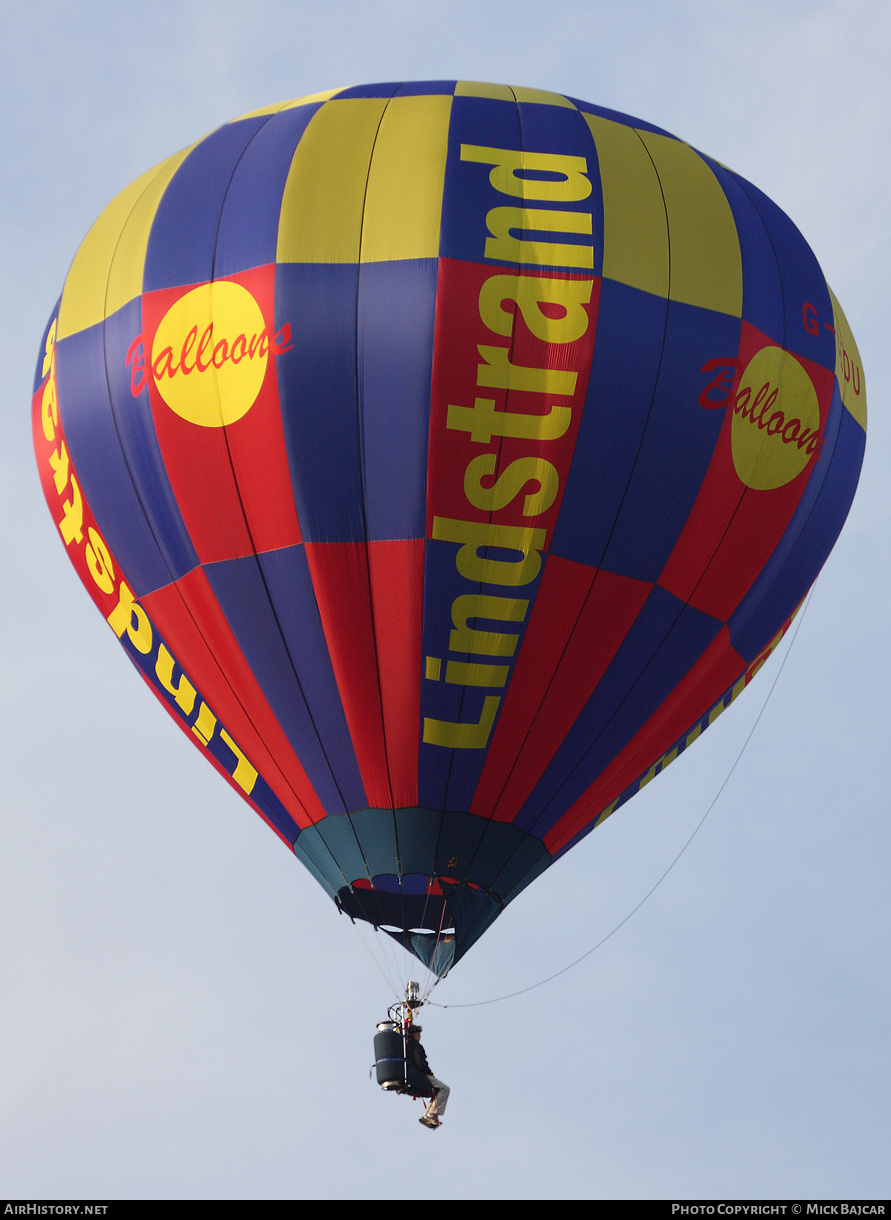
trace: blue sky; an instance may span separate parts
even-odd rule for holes
[[[889,1195],[889,807],[885,777],[889,549],[887,312],[891,9],[881,0],[625,0],[451,0],[98,3],[0,2],[2,127],[2,473],[4,814],[0,826],[0,1192],[10,1198],[877,1198]],[[584,962],[552,983],[501,1003],[478,1004],[538,982],[603,939],[645,895],[690,837],[736,760],[780,667],[777,658],[691,751],[519,898],[434,995],[423,1038],[434,1070],[453,1087],[447,1124],[434,1136],[418,1125],[419,1107],[369,1084],[373,1031],[393,998],[364,942],[272,834],[206,766],[141,685],[66,562],[40,493],[29,437],[30,388],[40,335],[80,239],[109,198],[147,167],[230,118],[272,101],[365,81],[459,77],[555,89],[656,122],[750,178],[788,212],[814,248],[860,344],[871,420],[862,483],[847,525],[817,584],[788,660],[731,780],[678,865],[632,919]]]

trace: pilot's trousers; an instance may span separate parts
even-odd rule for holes
[[[425,1111],[425,1117],[436,1118],[441,1118],[445,1110],[450,1091],[448,1086],[431,1074],[428,1079],[435,1092],[435,1096],[431,1098]]]

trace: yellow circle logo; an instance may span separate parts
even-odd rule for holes
[[[772,490],[788,483],[803,471],[820,444],[821,436],[819,404],[811,378],[796,358],[777,346],[767,346],[756,353],[741,376],[733,408],[731,439],[734,466],[739,477],[746,486],[758,490]]]
[[[154,382],[165,403],[181,418],[204,427],[220,427],[234,423],[248,412],[259,394],[266,372],[270,341],[262,311],[250,291],[231,281],[216,281],[191,289],[170,307],[157,328],[152,347],[151,369]]]

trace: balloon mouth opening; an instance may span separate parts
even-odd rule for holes
[[[442,978],[498,915],[503,907],[503,899],[474,883],[415,875],[384,875],[355,882],[340,889],[336,896],[337,906],[353,919],[366,922],[393,938]]]
[[[369,923],[395,940],[437,975],[443,978],[457,959],[457,941],[455,919],[445,898],[441,895],[398,892],[356,886],[342,888],[336,896],[339,908],[353,918]]]
[[[412,933],[439,934],[447,929],[454,933],[455,921],[444,894],[428,892],[416,893],[410,884],[392,886],[385,883],[391,879],[375,878],[374,882],[347,886],[340,889],[337,895],[338,906],[353,919],[360,919],[393,935],[403,935]]]

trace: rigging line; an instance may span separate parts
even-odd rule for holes
[[[391,954],[396,974],[397,987],[395,992],[398,999],[403,999],[407,984],[414,972],[413,968],[414,960],[401,940],[384,932],[380,931],[379,936],[386,939],[388,948]]]
[[[423,989],[422,993],[422,997],[425,1003],[427,998],[440,978],[432,967],[428,967]]]
[[[413,974],[419,985],[419,993],[422,1003],[428,987],[431,967],[412,953],[407,962],[409,973],[406,979],[406,983],[410,982]],[[431,955],[431,961],[433,960],[438,942],[438,933],[434,933],[434,946]],[[423,921],[417,926],[423,928]]]
[[[395,925],[385,925],[366,919],[373,928],[377,950],[382,958],[388,965],[400,986],[405,974],[404,968],[405,950],[400,940],[384,928]],[[397,993],[400,988],[396,986]]]
[[[394,953],[394,957],[402,964],[398,966],[399,998],[403,998],[408,984],[412,977],[418,974],[418,962],[401,938],[395,937],[388,937]],[[403,929],[403,933],[411,934],[409,929]]]
[[[405,986],[410,976],[412,960],[402,941],[379,927],[375,927],[376,944],[382,958],[388,963],[394,978],[393,991],[396,998],[402,998],[405,990]]]
[[[431,869],[431,875],[428,881],[428,885],[425,895],[425,899],[420,921],[419,927],[424,927],[431,896],[431,884],[433,880],[438,881],[437,861],[439,858],[439,854],[445,810],[439,812],[439,824]],[[442,894],[443,912],[447,904],[447,897]]]
[[[426,999],[435,984],[431,984],[431,979],[435,977],[438,981],[438,976],[432,965],[425,966],[426,974],[421,992],[422,1004]],[[444,903],[442,907],[440,916],[439,927],[436,933],[433,952],[431,955],[431,962],[435,960],[435,955],[441,941],[446,911],[446,904]]]
[[[401,985],[403,994],[409,982],[413,980],[417,981],[421,976],[424,964],[414,953],[401,938],[393,937],[393,945],[398,947],[397,953],[401,954],[402,968],[400,974]],[[402,930],[410,938],[412,934],[410,927]]]
[[[391,978],[386,974],[382,965],[366,940],[363,932],[359,924],[355,924],[364,947],[382,976],[389,990],[398,995],[398,992]]]
[[[453,1004],[438,1004],[428,1000],[433,1006],[445,1008],[459,1008],[475,1007],[503,1001],[524,994],[548,983],[574,968],[609,940],[636,914],[675,867],[701,828],[723,792],[740,761],[761,719],[791,652],[813,595],[813,585],[808,594],[788,647],[760,710],[727,775],[698,823],[678,853],[662,874],[638,903],[609,933],[579,957],[553,974],[538,982],[508,994],[481,1001]]]
[[[435,980],[429,988],[424,992],[423,999],[425,1004],[431,1004],[438,1007],[448,1007],[448,1005],[439,1005],[429,999],[429,997],[445,976],[435,976]]]

